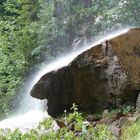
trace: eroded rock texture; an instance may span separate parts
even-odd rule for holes
[[[64,109],[69,109],[73,103],[79,104],[79,108],[85,111],[90,111],[101,110],[112,107],[117,107],[129,102],[135,104],[139,93],[140,87],[140,29],[130,29],[128,32],[111,39],[105,41],[98,45],[91,48],[91,49],[87,50],[78,56],[67,66],[59,69],[55,71],[52,71],[41,77],[37,84],[33,88],[31,92],[31,96],[41,99],[48,99],[48,113],[53,116],[57,116],[58,114],[62,113]]]

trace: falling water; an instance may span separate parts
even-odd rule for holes
[[[53,70],[56,70],[64,66],[66,66],[77,56],[86,50],[91,48],[92,47],[97,45],[106,40],[108,40],[119,35],[124,33],[128,31],[130,29],[125,29],[120,31],[119,31],[105,36],[101,39],[97,41],[93,44],[78,50],[69,54],[70,55],[64,55],[63,57],[56,59],[58,60],[51,63],[52,64],[47,64],[46,66],[41,68],[37,74],[33,74],[36,75],[34,78],[32,78],[24,90],[25,94],[26,93],[21,102],[22,106],[16,111],[21,113],[21,115],[15,115],[15,116],[4,120],[0,122],[0,128],[8,128],[13,129],[18,128],[22,130],[27,130],[38,124],[43,118],[46,118],[50,116],[46,113],[48,112],[43,112],[42,108],[42,102],[41,102],[38,100],[31,97],[30,94],[29,94],[32,88],[38,81],[43,75]],[[23,113],[24,112],[26,113]]]

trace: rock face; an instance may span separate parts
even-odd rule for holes
[[[79,109],[86,111],[90,111],[103,110],[107,108],[118,107],[124,104],[129,102],[135,104],[139,93],[140,87],[140,29],[134,28],[123,34],[113,38],[109,40],[106,40],[98,45],[94,46],[90,49],[89,49],[82,53],[78,56],[67,66],[61,68],[55,71],[52,71],[41,77],[37,84],[33,88],[31,92],[31,96],[41,99],[48,99],[48,113],[52,116],[56,116],[61,113],[66,109],[69,109],[73,103],[78,104]]]

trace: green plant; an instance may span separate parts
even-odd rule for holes
[[[123,115],[126,115],[135,111],[135,107],[131,105],[126,105],[122,107],[122,111]]]
[[[136,122],[127,124],[127,125],[122,128],[122,132],[120,140],[139,140],[140,138],[140,130],[139,132],[140,128],[140,120],[139,120]]]
[[[64,118],[61,118],[61,121],[63,121],[67,124],[65,126],[56,131],[54,129],[54,120],[51,118],[46,119],[39,123],[38,127],[30,130],[31,131],[28,131],[24,134],[18,129],[12,132],[13,131],[7,130],[8,131],[2,130],[0,132],[0,140],[7,140],[5,139],[12,140],[53,140],[62,140],[60,139],[69,140],[92,140],[90,139],[97,140],[112,140],[114,139],[109,129],[106,125],[99,125],[95,127],[94,127],[84,120],[81,113],[78,112],[78,108],[77,105],[73,104],[72,109],[71,107],[72,113],[67,114]]]

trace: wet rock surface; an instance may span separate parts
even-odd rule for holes
[[[56,116],[61,113],[65,110],[69,110],[73,103],[77,103],[80,110],[94,112],[97,110],[102,110],[115,107],[119,107],[126,103],[135,104],[139,93],[140,87],[140,29],[131,29],[127,32],[120,35],[109,40],[106,40],[100,44],[92,47],[92,48],[85,51],[78,56],[67,66],[61,68],[55,71],[52,71],[41,77],[37,84],[33,88],[31,92],[31,96],[40,99],[48,99],[48,113],[52,116]]]

